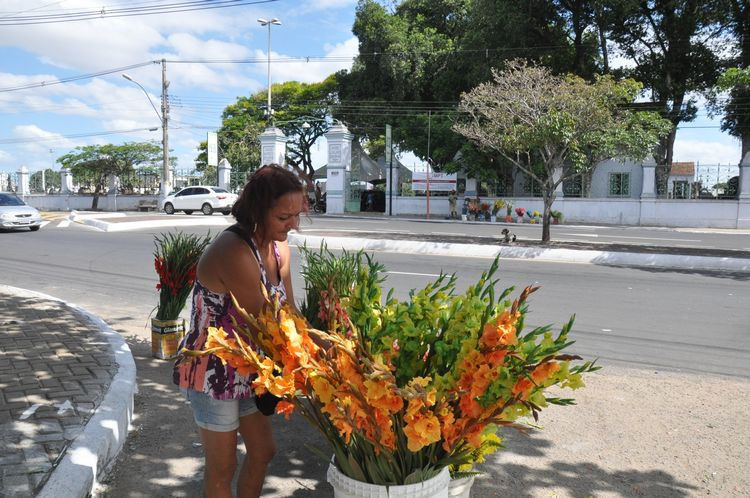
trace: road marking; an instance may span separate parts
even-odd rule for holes
[[[654,240],[669,241],[677,243],[684,242],[701,242],[703,239],[685,239],[663,238],[645,237],[631,236],[611,235],[589,234],[567,233],[561,233],[561,235],[575,236],[586,237],[591,237],[596,238],[603,237],[617,239],[633,239],[650,240]]]
[[[388,271],[385,273],[400,275],[408,275],[419,276],[434,277],[438,277],[441,275],[437,274],[418,273],[410,272]]]
[[[461,236],[465,236],[467,235],[463,233],[453,232],[429,232],[430,234],[437,235],[442,235]]]
[[[69,219],[64,219],[66,220],[62,220],[58,225],[59,228],[67,228],[70,224],[71,223]]]
[[[44,221],[40,224],[40,228],[44,227],[50,223],[50,221]]]

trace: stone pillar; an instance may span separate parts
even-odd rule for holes
[[[328,145],[327,179],[326,188],[326,212],[336,214],[344,213],[350,187],[351,159],[351,144],[354,137],[343,124],[337,122],[325,135]]]
[[[70,170],[66,168],[61,168],[61,194],[73,194],[73,179]]]
[[[229,161],[224,157],[218,164],[218,187],[225,189],[228,191],[230,190],[231,178],[231,165]]]
[[[740,172],[739,173],[739,186],[738,199],[745,201],[750,201],[750,152],[748,152],[739,165]]]
[[[287,138],[281,130],[275,127],[269,127],[260,135],[261,153],[261,166],[274,163],[281,165],[285,164]]]
[[[30,193],[29,178],[29,174],[28,170],[25,166],[21,166],[17,173],[18,188],[17,193],[22,196],[29,195]]]
[[[477,181],[475,178],[471,178],[467,177],[466,180],[466,188],[464,196],[474,199],[477,195]]]
[[[642,163],[643,173],[643,182],[642,186],[641,199],[653,199],[656,197],[655,193],[656,179],[655,175],[656,163],[653,158],[650,157]]]

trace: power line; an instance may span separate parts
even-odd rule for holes
[[[31,143],[50,141],[56,141],[77,138],[83,138],[119,134],[134,133],[153,130],[153,128],[135,128],[137,129],[119,130],[111,130],[99,132],[88,132],[75,134],[63,135],[52,137],[17,138],[12,138],[0,139],[0,144],[8,144]]]
[[[0,93],[16,91],[44,87],[92,78],[125,71],[142,67],[152,64],[160,64],[160,61],[150,61],[117,68],[105,70],[99,72],[75,76],[49,81],[44,81],[11,87],[0,88]]]
[[[104,7],[97,10],[81,10],[57,14],[23,15],[0,16],[0,25],[13,26],[43,24],[80,21],[104,18],[126,17],[195,11],[271,3],[279,0],[215,0],[208,4],[203,0],[191,1],[141,7],[108,8]]]

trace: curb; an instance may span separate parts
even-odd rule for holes
[[[127,231],[139,228],[165,228],[195,226],[228,226],[232,223],[224,216],[220,217],[206,216],[202,218],[196,217],[194,219],[178,218],[166,220],[141,221],[127,222],[118,222],[112,223],[105,220],[105,218],[126,216],[123,214],[118,216],[106,215],[83,215],[73,212],[70,216],[70,220],[79,223],[93,227],[104,232],[112,232]]]
[[[134,395],[137,390],[135,363],[130,350],[123,338],[100,318],[78,306],[46,294],[4,285],[0,285],[0,289],[19,296],[44,299],[61,303],[87,319],[106,337],[113,351],[118,368],[102,401],[84,427],[82,432],[72,443],[38,494],[37,498],[57,498],[62,496],[70,498],[86,497],[91,495],[97,484],[97,479],[114,460],[124,445],[133,415],[133,403]]]
[[[750,259],[742,258],[680,255],[553,248],[526,247],[397,240],[303,235],[298,233],[290,233],[288,239],[291,244],[319,247],[324,240],[331,249],[361,250],[458,257],[469,255],[476,257],[491,259],[497,257],[512,259],[527,259],[550,262],[561,262],[585,264],[713,271],[750,272]],[[209,225],[214,226],[222,226],[230,224],[226,218],[182,219],[110,223],[95,216],[81,215],[71,213],[71,219],[96,228],[105,232],[123,231],[139,228],[148,228]]]
[[[677,255],[564,249],[556,248],[530,248],[484,245],[379,239],[368,239],[345,237],[326,237],[289,234],[288,239],[291,244],[319,247],[324,241],[330,249],[377,251],[442,256],[470,256],[491,259],[497,257],[512,259],[532,259],[540,261],[596,264],[615,266],[621,265],[628,266],[720,271],[750,272],[750,259],[738,258]]]

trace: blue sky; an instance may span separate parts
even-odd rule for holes
[[[272,77],[274,82],[293,80],[308,82],[320,81],[330,73],[351,66],[351,59],[357,52],[357,41],[351,32],[356,0],[280,0],[273,2],[220,9],[143,16],[100,18],[83,21],[0,27],[0,170],[15,171],[23,164],[32,172],[48,167],[59,169],[55,159],[80,145],[161,139],[161,131],[146,131],[159,125],[159,119],[140,88],[120,76],[124,71],[145,87],[158,109],[161,89],[161,66],[154,64],[77,81],[13,91],[9,88],[102,72],[165,58],[169,61],[256,60],[247,64],[167,63],[171,99],[170,146],[178,160],[177,169],[191,169],[198,144],[210,129],[219,128],[221,111],[241,95],[247,95],[266,88],[267,29],[258,25],[257,18],[277,17],[283,24],[272,28]],[[675,153],[675,161],[697,161],[703,164],[738,164],[740,142],[719,131],[717,122],[710,121],[702,109],[699,118],[678,131]],[[80,11],[171,4],[178,0],[2,0],[0,17],[60,14]],[[325,143],[314,150],[314,161],[319,165],[325,164]],[[413,156],[404,157],[407,167],[415,163]],[[124,130],[142,130],[125,133],[110,133]]]

